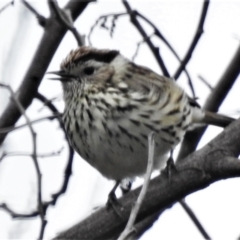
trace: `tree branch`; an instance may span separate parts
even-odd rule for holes
[[[64,193],[66,192],[71,174],[72,174],[72,166],[73,162],[74,152],[72,148],[67,139],[67,135],[61,118],[58,118],[59,123],[61,128],[64,132],[65,134],[66,140],[68,144],[69,153],[66,166],[64,173],[64,179],[62,185],[59,190],[59,191],[53,194],[52,195],[52,200],[46,203],[45,204],[47,208],[50,205],[55,205],[59,197],[60,196]],[[49,100],[41,94],[39,93],[37,93],[36,98],[42,102],[51,110],[53,114],[57,114],[58,115],[60,114],[56,107],[55,107],[51,101],[47,101]]]
[[[154,136],[154,132],[151,132],[148,137],[148,161],[147,168],[144,179],[144,182],[139,195],[135,204],[132,210],[126,227],[119,237],[118,240],[122,240],[129,239],[130,234],[135,231],[133,226],[135,222],[137,215],[144,199],[145,198],[148,187],[151,178],[152,170],[153,172],[154,155],[155,143]]]
[[[240,72],[240,45],[237,50],[222,76],[216,86],[210,94],[203,108],[205,110],[211,111],[213,112],[217,112],[222,103],[231,89],[237,78]],[[181,159],[183,159],[189,154],[195,150],[197,146],[207,127],[200,127],[202,128],[197,128],[196,130],[189,132],[185,135],[177,160],[177,161],[181,161]]]
[[[32,143],[33,147],[32,154],[31,156],[35,167],[37,178],[37,193],[38,209],[41,220],[41,229],[39,239],[42,239],[43,237],[44,229],[47,223],[45,219],[45,212],[42,201],[42,176],[38,162],[37,155],[37,143],[36,139],[37,135],[32,126],[30,120],[27,115],[24,108],[23,107],[16,96],[15,95],[11,87],[0,83],[0,87],[4,87],[9,90],[10,94],[14,104],[15,104],[20,112],[24,117],[26,119],[27,125],[30,131],[32,138]]]
[[[49,4],[53,10],[56,14],[58,18],[67,29],[72,32],[77,42],[78,46],[83,46],[84,44],[83,38],[81,36],[78,32],[76,28],[74,27],[73,22],[71,16],[71,12],[69,15],[69,11],[65,9],[61,9],[58,5],[57,1],[55,0],[49,0]]]
[[[36,94],[45,72],[51,60],[61,41],[67,30],[65,26],[57,21],[55,16],[51,15],[51,17],[47,20],[46,25],[44,29],[44,33],[33,59],[19,88],[16,93],[19,100],[24,109],[28,108]],[[9,102],[7,106],[0,119],[0,128],[4,128],[14,126],[20,117],[21,113],[13,102]],[[89,3],[88,1],[78,1],[70,0],[64,9],[68,9],[71,11],[73,20],[75,20],[83,11]],[[0,133],[0,144],[3,142],[7,134],[8,133]]]
[[[14,0],[12,0],[12,1],[8,3],[0,9],[0,13],[1,13],[7,8],[11,5],[14,5]]]
[[[195,214],[185,201],[185,199],[181,199],[179,202],[180,204],[190,217],[201,234],[203,235],[204,239],[209,240],[211,240],[210,236],[208,234],[205,230],[202,225],[199,221]]]
[[[201,15],[197,29],[194,37],[191,44],[190,45],[189,49],[186,54],[186,55],[182,61],[181,64],[174,75],[174,78],[177,79],[185,68],[187,64],[191,58],[193,52],[196,47],[197,44],[204,31],[204,29],[203,28],[207,13],[210,1],[208,0],[204,0],[204,2]]]
[[[27,214],[22,214],[14,212],[14,211],[7,206],[7,204],[3,203],[1,204],[0,205],[0,209],[3,209],[4,210],[11,215],[12,218],[17,219],[17,218],[19,219],[23,218],[23,219],[36,217],[37,216],[39,215],[39,211],[35,211],[31,213]]]
[[[23,0],[22,1],[22,3],[35,15],[40,25],[40,26],[45,27],[47,19],[42,15],[37,12],[27,1]]]
[[[129,4],[126,0],[124,0],[122,1],[130,17],[132,24],[137,28],[139,32],[146,41],[147,44],[151,50],[154,56],[162,71],[164,76],[169,77],[170,77],[170,75],[163,61],[159,52],[159,48],[154,46],[151,40],[149,39],[147,34],[137,19],[137,15],[135,11],[132,10]]]
[[[239,155],[240,151],[240,119],[233,123],[207,145],[200,150],[195,152],[189,156],[183,161],[176,164],[177,172],[171,176],[171,183],[166,176],[162,174],[151,181],[147,193],[146,197],[142,204],[136,223],[150,216],[155,213],[165,209],[191,193],[204,188],[218,180],[240,176],[240,162],[235,157]],[[77,224],[68,230],[60,234],[56,239],[107,239],[120,233],[123,229],[127,221],[132,205],[139,193],[140,187],[118,200],[121,206],[120,210],[122,218],[119,218],[113,210],[107,210],[105,207],[93,214],[83,221]],[[95,228],[95,232],[91,230]]]

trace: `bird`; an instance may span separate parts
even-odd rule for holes
[[[173,150],[182,140],[186,132],[195,124],[210,124],[219,125],[225,127],[234,119],[218,114],[204,111],[194,99],[190,98],[184,90],[178,85],[174,79],[159,75],[149,68],[138,65],[121,55],[119,51],[107,49],[98,49],[86,46],[82,46],[70,52],[62,62],[59,71],[49,72],[58,76],[50,79],[61,81],[65,106],[63,117],[64,124],[70,144],[81,157],[108,179],[114,180],[118,183],[126,179],[131,179],[139,176],[143,176],[146,171],[148,155],[148,136],[151,132],[155,133],[154,169],[160,170],[165,167],[169,152]]]

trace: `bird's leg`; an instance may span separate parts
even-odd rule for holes
[[[166,174],[167,177],[170,183],[171,179],[171,177],[174,172],[176,173],[178,171],[182,171],[180,172],[184,171],[193,170],[201,172],[204,175],[206,175],[203,169],[200,168],[196,166],[189,168],[185,169],[181,169],[181,170],[176,168],[176,166],[172,156],[173,154],[173,150],[171,150],[170,153],[170,155],[167,161],[167,163],[165,169],[164,168],[162,172],[160,173],[165,174]]]
[[[167,177],[170,182],[170,179],[172,175],[172,173],[177,171],[177,169],[174,162],[173,158],[172,154],[173,156],[173,150],[171,150],[170,153],[170,155],[167,161],[166,167],[162,172],[164,175],[165,173]]]
[[[172,174],[173,171],[177,172],[175,171],[177,171],[173,158],[173,150],[171,150],[170,153],[169,159],[167,161],[167,167],[166,165],[167,174],[170,181],[170,178]]]
[[[111,206],[112,207],[116,214],[121,218],[122,218],[122,217],[118,209],[117,210],[117,205],[120,205],[116,197],[116,196],[115,192],[121,181],[119,180],[117,180],[113,188],[110,192],[108,196],[107,207],[108,210]]]
[[[108,196],[108,200],[107,205],[111,204],[110,205],[114,202],[115,202],[116,204],[117,200],[115,192],[119,185],[121,181],[119,180],[117,180],[114,186],[110,192]]]
[[[131,189],[132,185],[132,179],[126,178],[127,179],[123,179],[121,182],[121,183],[120,187],[123,195],[127,194]]]

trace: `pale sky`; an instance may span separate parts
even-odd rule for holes
[[[205,24],[205,31],[198,45],[188,66],[200,104],[204,103],[209,90],[197,77],[200,73],[213,87],[219,79],[237,48],[239,44],[240,32],[240,1],[220,1],[212,0],[210,5]],[[50,207],[46,216],[48,223],[45,232],[44,239],[49,239],[89,215],[94,207],[106,204],[108,194],[114,183],[106,179],[76,154],[73,166],[73,173],[66,194],[60,197],[56,206]],[[43,32],[35,18],[20,2],[16,1],[14,7],[10,7],[0,14],[0,82],[10,84],[13,89],[17,89],[30,63]],[[240,211],[240,179],[232,179],[216,183],[187,197],[186,201],[192,208],[210,235],[214,239],[237,239],[240,235],[239,221]],[[130,1],[132,9],[136,9],[156,24],[181,57],[183,57],[195,32],[200,15],[203,1],[194,1],[160,0],[150,1],[144,0],[138,1]],[[0,203],[6,203],[18,213],[27,213],[33,211],[36,207],[36,176],[31,157],[7,157],[0,163]],[[58,190],[62,182],[67,153],[67,148],[63,134],[59,129],[57,121],[37,123],[34,128],[37,133],[38,152],[42,154],[58,151],[61,147],[65,147],[61,155],[56,157],[39,159],[43,180],[43,200],[50,200],[51,194]],[[172,209],[166,210],[150,231],[146,232],[141,239],[190,239],[199,240],[203,239],[180,205],[176,204]],[[117,20],[113,39],[106,30],[96,27],[92,35],[92,43],[94,47],[118,49],[125,56],[131,59],[136,49],[136,43],[143,39],[129,22],[129,18],[125,16]],[[12,220],[8,214],[0,209],[0,239],[37,239],[39,232],[39,219],[19,220]],[[91,27],[99,16],[109,13],[117,13],[126,11],[120,1],[115,0],[102,0],[87,7],[75,24],[80,33],[87,35]],[[14,152],[18,151],[31,152],[32,148],[31,136],[26,128],[9,134],[1,151]],[[49,67],[49,71],[58,70],[60,63],[69,51],[77,47],[76,42],[71,33],[67,33]],[[239,93],[240,85],[239,80],[234,86],[229,96],[219,110],[223,113],[236,117],[239,112]],[[161,74],[159,68],[147,46],[143,44],[135,62],[148,67]],[[61,96],[61,87],[60,83],[48,81],[46,76],[38,90],[48,98]],[[178,63],[162,42],[154,37],[154,44],[160,47],[162,55],[171,74],[175,73]],[[51,114],[37,101],[26,112],[32,120]],[[222,130],[211,126],[198,147],[203,146]],[[36,0],[30,2],[42,15],[48,16],[48,9],[45,1]],[[8,100],[6,90],[0,89],[0,114]],[[182,74],[178,83],[190,94],[185,76]],[[62,112],[64,104],[61,99],[55,103]],[[153,32],[151,28],[143,24],[149,34]],[[1,0],[0,8],[9,1]],[[59,0],[59,5],[64,6],[66,1]],[[22,117],[17,125],[26,122]],[[139,185],[139,180],[133,186]]]

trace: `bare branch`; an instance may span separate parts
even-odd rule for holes
[[[49,102],[53,103],[54,102],[61,101],[62,99],[62,93],[60,98],[60,96],[53,97],[49,99],[47,99],[47,102],[43,102],[43,106],[39,108],[38,112],[41,112],[47,104]]]
[[[71,11],[70,13],[68,9],[63,9],[59,8],[58,4],[56,0],[49,0],[49,4],[54,11],[58,17],[58,18],[61,22],[68,30],[72,32],[78,44],[78,46],[82,46],[84,45],[84,41],[83,37],[79,34],[76,28],[74,27],[73,22],[71,15]]]
[[[162,212],[163,211],[154,213],[148,217],[144,218],[143,220],[138,222],[138,223],[134,225],[134,230],[128,240],[135,240],[140,239],[141,236],[148,230],[152,227],[155,221],[157,221]]]
[[[240,161],[235,158],[240,152],[240,119],[234,122],[213,140],[200,150],[196,151],[185,159],[185,160],[176,164],[177,171],[171,176],[171,183],[165,175],[161,175],[151,180],[148,189],[145,200],[143,202],[137,218],[136,223],[155,213],[167,208],[179,200],[192,193],[201,189],[206,188],[210,184],[216,181],[223,179],[240,176]],[[56,239],[68,239],[81,237],[83,239],[108,239],[120,233],[126,224],[135,196],[139,194],[141,188],[139,188],[130,192],[122,198],[118,199],[122,209],[121,214],[122,218],[119,218],[114,211],[103,208],[94,213],[82,222],[77,224],[68,230],[56,237]],[[88,230],[90,229],[94,229],[96,231]]]
[[[145,39],[141,40],[141,41],[137,43],[137,47],[135,52],[132,58],[132,61],[134,61],[138,54],[141,44],[145,43],[146,41],[146,39]],[[150,34],[152,35],[147,36],[147,39],[150,39],[153,35],[154,37],[154,34]]]
[[[154,29],[154,33],[157,37],[163,41],[163,42],[169,49],[181,64],[182,62],[179,56],[172,46],[169,42],[155,25],[147,18],[137,11],[135,11],[137,16],[138,16],[144,20],[146,22]],[[195,93],[191,78],[186,68],[186,65],[185,65],[183,70],[185,73],[187,77],[189,86],[192,93],[192,96],[195,97]],[[174,76],[172,77],[176,80],[179,78]]]
[[[26,0],[22,0],[22,3],[35,15],[37,19],[39,24],[41,25],[39,26],[45,27],[47,19],[42,15],[37,12]]]
[[[6,205],[8,204],[3,203],[1,204],[0,205],[0,209],[3,209],[4,210],[11,215],[12,218],[18,218],[22,219],[31,218],[35,217],[39,215],[39,211],[35,211],[31,213],[27,214],[20,214],[15,212]]]
[[[91,28],[90,30],[87,38],[88,38],[89,45],[92,46],[91,40],[91,36],[95,28],[99,23],[102,19],[103,21],[101,25],[101,27],[106,28],[108,31],[108,29],[105,24],[108,18],[111,17],[113,18],[110,32],[110,36],[114,35],[113,34],[114,29],[116,20],[121,16],[124,16],[128,14],[126,13],[120,13],[116,14],[110,14],[104,15],[99,17]]]
[[[151,177],[151,176],[153,169],[155,143],[154,138],[154,132],[151,132],[148,137],[148,163],[146,172],[143,185],[137,200],[132,210],[126,227],[118,239],[119,240],[123,240],[128,239],[129,236],[134,230],[133,226],[143,201],[146,195],[147,190]]]
[[[47,210],[50,205],[55,205],[56,202],[59,196],[63,194],[66,191],[68,184],[72,171],[72,166],[74,153],[72,148],[71,147],[68,142],[69,150],[69,154],[67,164],[65,171],[65,175],[64,180],[60,189],[58,192],[52,195],[52,200],[48,202],[42,203],[42,211],[40,211],[41,209],[30,214],[18,214],[14,212],[5,205],[7,204],[2,204],[0,207],[1,208],[10,213],[16,218],[21,218],[25,219],[36,216],[41,216],[42,212],[45,214]],[[36,97],[39,100],[46,104],[46,105],[58,118],[61,127],[65,134],[66,135],[61,118],[59,118],[59,115],[61,115],[51,101],[48,101],[44,96],[39,93],[38,93]],[[42,239],[43,237],[45,227],[47,223],[47,222],[44,218],[41,225],[40,233],[40,237],[38,238]],[[51,156],[59,154],[63,150],[61,149],[57,152],[46,154],[36,154],[36,156],[43,157]],[[33,154],[21,153],[3,153],[3,154],[0,160],[9,154],[13,156],[13,155],[17,154],[24,155],[33,156]],[[45,119],[52,118],[52,116],[49,117],[36,120],[35,122]],[[24,126],[28,125],[26,124],[19,126],[19,128],[23,126]],[[33,123],[29,121],[28,123],[32,124]]]
[[[60,114],[54,116],[54,115],[44,117],[34,120],[30,121],[30,124],[33,124],[38,123],[45,120],[51,120],[61,117],[62,114],[58,113]],[[9,127],[0,129],[0,133],[9,133],[11,132],[27,126],[29,124],[25,123],[27,124],[23,124],[15,127]]]
[[[12,5],[14,5],[14,0],[12,0],[12,1],[8,3],[0,9],[0,13],[1,13],[7,8]]]
[[[238,73],[240,70],[234,69],[236,71],[231,71],[233,70],[231,66],[238,66],[240,59],[240,51],[238,50],[233,59],[230,65],[216,87],[210,95],[208,99],[214,99],[214,103],[215,102],[212,106],[213,107],[218,105],[220,107],[221,103],[230,89],[234,82],[237,77]],[[192,152],[193,152],[205,131],[207,127],[205,127],[197,129],[193,132],[187,133],[182,144],[178,157],[177,161],[182,161],[183,158]],[[204,235],[206,240],[211,238],[207,238],[205,234],[206,232],[203,228],[203,227],[198,228],[199,224],[195,224],[203,235]],[[222,98],[219,102],[215,100],[217,96],[218,99],[219,95],[219,90],[223,93],[219,96],[222,96]],[[187,211],[190,217],[194,222],[195,223],[194,219],[191,214]],[[205,109],[209,107],[206,102],[204,109],[205,107]],[[225,95],[224,97],[224,93],[225,91]]]
[[[62,186],[58,192],[52,195],[52,199],[50,202],[46,203],[46,206],[53,205],[57,202],[59,196],[66,192],[71,174],[72,174],[72,166],[73,162],[74,152],[72,148],[67,139],[67,135],[61,118],[58,118],[60,126],[64,132],[68,144],[69,152],[67,163],[64,173],[64,179],[62,185]],[[60,114],[56,107],[55,107],[51,101],[50,101],[40,93],[37,93],[36,98],[45,104],[53,113],[54,114]]]
[[[64,173],[64,179],[61,187],[59,191],[53,194],[52,195],[52,199],[49,203],[48,201],[48,205],[55,205],[58,199],[58,197],[65,193],[67,189],[68,185],[72,172],[72,168],[74,152],[72,148],[70,148],[69,151],[69,155],[66,167]]]
[[[208,234],[198,219],[195,214],[189,206],[190,205],[186,204],[185,200],[183,199],[179,201],[180,204],[184,209],[190,217],[192,221],[193,221],[195,225],[198,229],[199,231],[206,240],[211,240],[210,236]]]
[[[204,79],[201,75],[198,75],[198,78],[211,90],[209,91],[213,91],[213,87],[209,84],[209,82]]]
[[[137,19],[137,16],[136,11],[133,11],[130,6],[128,2],[126,0],[122,0],[123,4],[125,7],[130,17],[132,23],[137,29],[144,39],[146,39],[146,42],[151,50],[154,56],[162,71],[164,76],[169,77],[170,77],[170,75],[167,69],[161,56],[159,51],[159,47],[155,47],[154,45],[148,37],[148,36],[141,25]]]
[[[110,31],[110,35],[112,38],[113,34],[113,31],[115,27],[115,23],[118,18],[122,16],[126,16],[127,13],[118,13],[114,14],[109,14],[101,16],[97,19],[94,25],[92,26],[88,35],[88,41],[90,45],[92,45],[91,40],[91,35],[96,26],[102,21],[101,25],[100,26],[105,29]],[[136,51],[132,58],[133,62],[138,52],[140,45],[145,42],[148,37],[149,39],[154,35],[156,36],[163,41],[176,58],[181,64],[181,60],[178,54],[156,26],[147,18],[137,11],[135,9],[134,14],[137,16],[141,18],[146,22],[153,28],[154,32],[155,33],[149,36],[148,36],[138,43]],[[195,93],[192,82],[191,78],[185,66],[183,70],[186,74],[191,92],[192,92],[192,96],[195,97]],[[110,29],[106,26],[106,22],[108,18],[112,18],[111,17],[113,18],[112,23]]]
[[[47,23],[44,29],[44,33],[42,38],[37,49],[33,59],[19,88],[17,91],[17,96],[19,101],[25,110],[30,105],[38,90],[38,88],[42,80],[44,74],[51,60],[63,37],[67,30],[66,27],[59,23],[54,16],[47,19]],[[21,115],[17,107],[13,102],[9,102],[7,106],[0,119],[0,128],[13,127]],[[64,9],[68,9],[71,11],[73,20],[74,20],[81,14],[88,4],[88,1],[80,1],[70,0]],[[0,134],[0,144],[3,142],[7,134]]]
[[[47,222],[48,221],[44,220],[41,225],[40,234],[39,235],[39,239],[43,239],[45,227],[46,227]]]
[[[0,163],[5,157],[9,157],[24,156],[33,157],[32,154],[33,153],[21,152],[3,152],[2,156],[0,158]],[[63,150],[64,149],[63,147],[61,148],[57,151],[43,154],[37,154],[38,159],[39,158],[43,158],[50,157],[59,156]]]
[[[21,104],[18,99],[15,95],[12,89],[9,85],[7,85],[0,83],[0,86],[5,88],[8,89],[11,95],[11,97],[18,108],[20,112],[24,117],[25,118],[32,137],[33,146],[33,150],[32,157],[34,165],[36,170],[37,176],[37,182],[38,202],[38,207],[41,219],[41,229],[45,226],[45,210],[43,209],[42,198],[42,180],[41,182],[42,177],[39,166],[37,158],[37,152],[36,135],[35,131],[34,131],[29,119],[25,111],[25,110]],[[43,235],[41,235],[41,233],[39,239],[42,239]],[[42,233],[43,234],[43,233],[41,230]]]
[[[237,50],[222,76],[216,86],[210,94],[203,108],[203,109],[214,112],[217,112],[222,103],[231,89],[237,78],[240,72],[240,45]],[[197,146],[207,127],[202,127],[197,129],[186,134],[182,143],[182,145],[178,156],[177,161],[181,161],[181,159],[183,159],[189,154],[195,150]]]
[[[181,63],[181,64],[174,75],[175,80],[176,79],[180,76],[182,72],[185,68],[185,67],[191,58],[192,54],[195,49],[197,44],[201,37],[204,30],[203,28],[207,13],[210,1],[208,0],[204,0],[202,11],[198,26],[194,37],[184,58]]]
[[[207,100],[204,107],[205,110],[216,111],[217,111],[220,106],[226,97],[238,76],[240,71],[240,46],[239,46],[233,58],[226,69],[225,72],[219,81],[217,85],[212,91]],[[183,159],[195,150],[198,144],[206,129],[206,127],[202,127],[190,132],[186,134],[182,143],[180,151],[177,160],[177,162],[183,161]],[[195,222],[191,215],[188,214],[191,219]],[[202,231],[200,233],[204,234]]]

